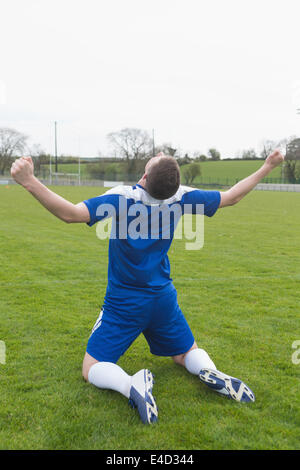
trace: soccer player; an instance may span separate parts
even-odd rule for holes
[[[218,209],[236,204],[285,159],[278,149],[268,156],[261,168],[226,191],[205,191],[180,185],[180,171],[175,159],[161,153],[149,160],[141,180],[134,186],[118,186],[97,197],[87,200],[75,205],[48,189],[34,175],[34,166],[31,157],[23,157],[12,163],[11,176],[36,198],[47,210],[66,223],[86,223],[90,226],[110,216],[113,222],[109,245],[108,285],[102,309],[89,337],[83,362],[82,373],[85,380],[99,388],[116,390],[128,398],[131,405],[137,408],[142,421],[146,424],[156,422],[158,415],[157,406],[152,394],[153,374],[146,368],[131,376],[117,365],[118,360],[141,333],[146,338],[152,354],[172,357],[176,364],[183,366],[213,390],[239,402],[250,402],[255,400],[253,392],[240,380],[218,370],[206,351],[198,347],[191,330],[177,302],[177,294],[170,275],[170,267],[167,253],[170,247],[178,219],[177,215],[188,213],[197,214],[199,207],[204,207],[204,215],[212,217]],[[174,217],[164,218],[164,209],[174,209]]]

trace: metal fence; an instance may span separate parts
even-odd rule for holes
[[[257,185],[255,189],[257,190],[268,191],[266,190],[275,191],[294,192],[300,192],[300,184],[272,184],[270,183],[268,184],[261,183]]]
[[[52,182],[48,179],[39,179],[42,183],[48,186],[81,186],[104,187],[112,187],[118,185],[132,185],[136,184],[136,181],[116,181],[94,180],[87,179],[81,180],[71,180],[68,178],[62,178],[56,179],[52,178]],[[255,190],[269,191],[296,192],[300,192],[300,184],[270,182],[259,183],[255,188]],[[209,180],[203,180],[203,182],[189,185],[194,187],[205,189],[226,189],[234,185],[234,184],[240,180],[231,181],[213,179]],[[0,178],[0,185],[7,185],[16,184],[12,178]]]

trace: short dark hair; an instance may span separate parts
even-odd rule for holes
[[[167,199],[174,195],[177,191],[179,187],[180,183],[180,171],[179,166],[177,162],[174,157],[169,156],[165,156],[160,158],[150,166],[149,171],[146,178],[146,190],[153,198],[161,200]]]

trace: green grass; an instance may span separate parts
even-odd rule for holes
[[[230,161],[224,161],[207,161],[199,163],[201,170],[201,176],[196,177],[192,184],[201,184],[202,181],[208,183],[211,181],[216,182],[232,184],[246,177],[250,174],[258,170],[262,166],[263,162],[260,160]],[[281,179],[281,167],[277,167],[269,174],[268,179],[272,178]]]
[[[0,255],[1,259],[0,338],[6,345],[6,365],[0,364],[0,449],[148,449],[152,450],[207,449],[300,449],[300,407],[299,386],[300,366],[292,363],[292,342],[300,339],[299,320],[300,253],[299,249],[300,213],[300,195],[295,193],[253,192],[236,206],[220,210],[213,218],[205,220],[205,245],[201,251],[185,251],[185,240],[175,240],[170,250],[172,273],[181,307],[191,326],[199,346],[207,350],[219,369],[243,379],[255,391],[257,401],[252,405],[232,402],[208,389],[194,376],[168,359],[152,356],[143,337],[139,338],[118,362],[130,375],[147,366],[157,376],[154,391],[159,408],[159,422],[152,426],[143,426],[136,411],[129,407],[125,398],[116,392],[100,390],[84,382],[81,376],[81,364],[90,331],[97,317],[106,288],[107,242],[98,240],[94,229],[83,225],[67,225],[54,218],[20,187],[0,187]],[[56,191],[75,203],[100,193],[98,188],[56,187]]]
[[[201,170],[201,175],[195,179],[193,183],[198,184],[202,182],[208,182],[211,180],[224,183],[228,182],[229,184],[234,183],[238,180],[242,179],[260,168],[263,162],[258,160],[233,161],[229,161],[208,161],[199,163]],[[78,173],[78,164],[58,164],[58,172],[63,173]],[[89,179],[88,164],[83,162],[81,165],[81,177],[84,179]],[[268,178],[281,178],[281,167],[278,167],[269,174]]]
[[[58,164],[58,172],[61,173],[71,173],[78,174],[79,169],[78,164],[74,163],[67,163],[65,164]],[[88,179],[89,177],[88,168],[88,164],[86,163],[81,163],[80,168],[81,177],[84,178]],[[55,167],[52,163],[52,171],[55,171]]]
[[[257,160],[249,161],[251,160],[239,161],[226,161],[211,162],[209,161],[203,162],[199,165],[201,165],[202,173],[203,177],[211,177],[215,176],[218,178],[228,178],[239,179],[244,178],[261,167],[263,163],[261,160]],[[271,172],[270,177],[280,177],[281,173],[281,167],[278,167]]]

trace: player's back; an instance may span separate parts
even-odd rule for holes
[[[164,201],[153,199],[141,185],[126,186],[121,185],[111,189],[101,196],[84,201],[90,212],[90,225],[109,217],[113,218],[109,244],[108,289],[112,291],[119,288],[147,289],[149,291],[155,291],[167,288],[172,282],[170,275],[170,265],[167,253],[172,242],[176,226],[182,214],[188,212],[197,213],[197,205],[203,205],[205,214],[210,216],[215,212],[219,204],[219,191],[202,191],[181,185],[175,195]]]

